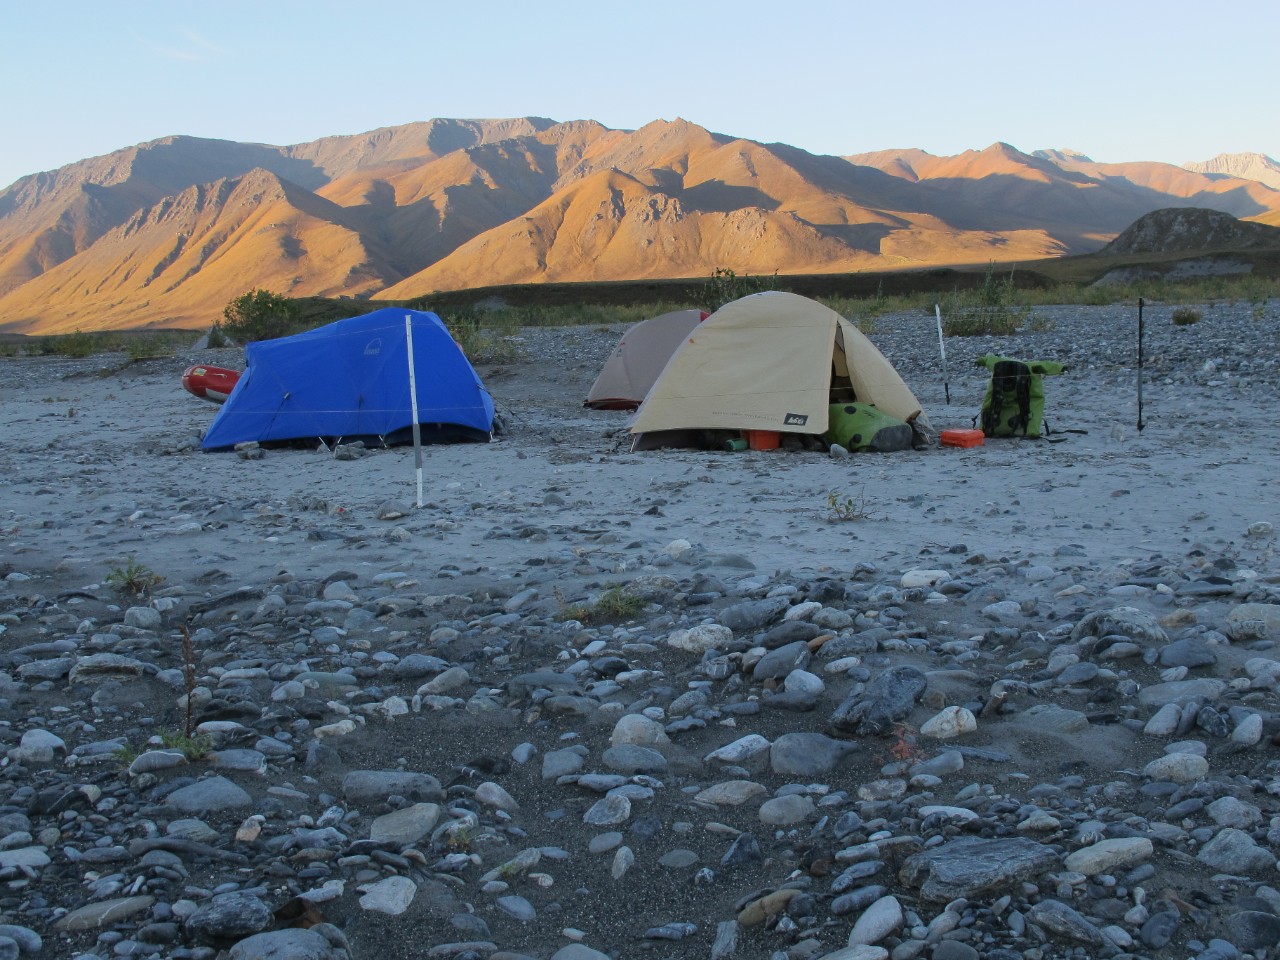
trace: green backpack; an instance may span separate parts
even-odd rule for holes
[[[994,355],[986,355],[976,361],[977,365],[987,367],[991,372],[991,379],[987,387],[979,416],[982,431],[986,437],[1021,437],[1038,438],[1043,434],[1044,397],[1043,376],[1062,374],[1064,365],[1054,361],[1022,361]]]
[[[911,449],[913,441],[913,431],[911,425],[878,410],[874,405],[860,402],[829,405],[828,429],[823,435],[827,443],[840,445],[851,451],[889,452]]]

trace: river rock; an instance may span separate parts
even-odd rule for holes
[[[885,734],[891,730],[893,724],[907,717],[924,694],[927,684],[926,675],[914,667],[904,665],[885,670],[860,692],[852,692],[836,709],[829,722],[830,727],[842,733]]]
[[[920,888],[921,895],[929,901],[944,902],[963,897],[972,898],[1007,889],[1011,884],[1032,879],[1059,864],[1058,854],[1050,847],[1025,838],[998,838],[963,837],[907,857],[900,872],[900,879],[910,886]]]
[[[1134,607],[1123,606],[1088,614],[1076,624],[1071,633],[1071,639],[1074,644],[1087,637],[1098,638],[1115,635],[1121,636],[1140,644],[1150,646],[1159,646],[1168,642],[1168,635],[1152,616]]]

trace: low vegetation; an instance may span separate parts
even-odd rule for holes
[[[485,311],[475,308],[464,308],[440,317],[450,334],[459,345],[466,356],[473,362],[498,362],[514,360],[518,355],[518,336],[521,325],[511,316],[487,317]]]
[[[219,349],[229,346],[231,342],[222,327],[221,324],[215,321],[208,332],[206,341],[209,348],[214,349]]]
[[[130,360],[137,361],[158,358],[172,357],[175,352],[175,345],[172,337],[167,334],[148,334],[143,336],[126,338],[123,347],[123,351]]]
[[[189,733],[170,731],[161,734],[162,743],[166,748],[178,750],[190,761],[198,761],[206,758],[213,747],[212,738],[207,734],[198,734],[193,736]]]
[[[764,277],[739,276],[731,269],[716,267],[707,285],[705,297],[706,309],[712,312],[729,303],[749,295],[769,290],[778,289],[778,276]]]
[[[1203,314],[1201,310],[1188,306],[1179,306],[1172,311],[1172,320],[1173,324],[1180,326],[1192,325],[1199,322],[1202,318]]]
[[[301,321],[300,312],[295,302],[283,296],[264,289],[253,289],[234,299],[224,308],[222,328],[226,335],[238,342],[247,343],[278,338],[299,332],[308,327]]]
[[[207,734],[201,734],[194,736],[179,731],[166,731],[158,734],[159,744],[163,748],[180,752],[188,761],[197,762],[207,759],[214,746],[212,738]],[[128,767],[143,751],[126,741],[114,751],[113,756],[122,765]],[[156,749],[153,742],[144,749]]]
[[[617,585],[609,587],[591,603],[562,604],[561,617],[565,620],[575,620],[584,624],[616,623],[632,619],[642,611],[646,604],[643,598]]]
[[[1280,300],[1280,277],[1264,273],[1227,275],[1170,281],[1158,277],[1101,285],[1091,283],[1103,267],[1055,266],[1056,280],[1044,272],[991,265],[982,273],[944,269],[896,273],[817,276],[748,276],[723,267],[701,280],[529,285],[434,293],[405,302],[312,298],[291,299],[260,288],[246,292],[226,305],[223,320],[209,328],[209,346],[240,344],[292,334],[361,312],[394,305],[437,312],[469,358],[482,362],[506,362],[519,356],[520,328],[629,325],[665,312],[693,308],[710,311],[732,300],[763,290],[785,290],[818,300],[872,334],[878,317],[890,314],[932,315],[939,306],[949,336],[1006,335],[1047,330],[1051,325],[1035,308],[1053,305],[1105,305],[1145,300],[1150,304],[1252,305],[1252,318],[1262,320],[1269,302]],[[130,360],[174,355],[178,333],[79,332],[38,338],[10,337],[0,339],[0,356],[88,356],[120,351]]]
[[[826,519],[830,522],[850,522],[870,519],[873,515],[874,511],[871,503],[866,496],[864,488],[856,497],[844,494],[836,490],[829,491],[827,498],[827,508]]]
[[[163,581],[163,577],[130,555],[124,565],[113,568],[105,578],[107,585],[120,594],[132,597],[143,597]]]

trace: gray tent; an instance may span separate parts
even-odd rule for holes
[[[592,408],[630,410],[638,407],[672,355],[707,314],[693,309],[663,314],[637,323],[628,328],[602,368],[585,401],[585,406]]]

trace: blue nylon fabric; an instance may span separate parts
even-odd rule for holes
[[[227,448],[238,443],[317,438],[384,437],[412,426],[405,330],[405,315],[411,316],[419,422],[442,437],[473,431],[479,435],[491,432],[494,415],[493,401],[459,346],[435,313],[386,308],[285,338],[249,344],[246,348],[246,369],[207,431],[201,446],[207,450]]]

